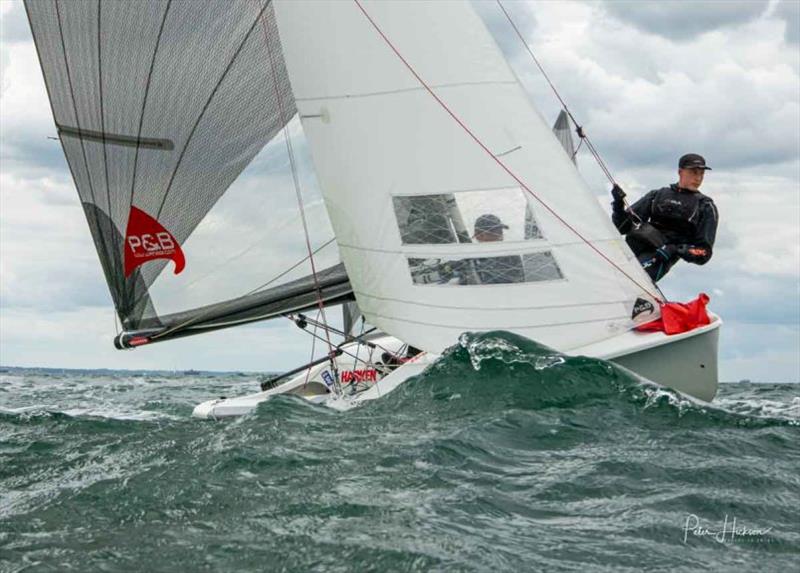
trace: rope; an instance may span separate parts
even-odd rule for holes
[[[500,0],[496,0],[498,5],[528,53],[540,71],[552,90],[565,112],[576,127],[576,132],[582,140],[585,139],[588,148],[597,161],[601,169],[612,184],[616,183],[610,171],[605,164],[581,126],[575,118],[562,97],[546,72],[523,37],[521,32]]]
[[[585,140],[581,139],[580,140],[578,145],[575,149],[572,155],[572,158],[574,162],[582,146]]]
[[[343,345],[337,345],[331,354],[337,354],[337,352],[351,357],[357,359],[357,356],[351,352],[342,349],[341,346]],[[301,329],[302,331],[315,338],[319,340],[324,341],[325,339],[315,333],[313,333],[306,329]],[[291,321],[296,323],[295,319],[290,315],[282,315],[286,318]],[[362,359],[358,359],[362,362],[366,364],[366,362]]]
[[[311,354],[309,359],[309,363],[314,361],[315,348],[316,344],[317,337],[316,335],[317,327],[315,324],[314,329],[311,350]],[[304,388],[308,384],[312,368],[309,368],[306,372],[305,380],[303,384]],[[319,311],[317,317],[319,319]]]
[[[582,143],[585,141],[588,149],[598,165],[612,185],[616,186],[617,184],[610,170],[605,163],[596,148],[583,128],[576,119],[541,64],[536,57],[517,26],[500,0],[495,0],[519,39],[549,85],[567,115],[576,127],[576,131]],[[626,211],[641,224],[642,222],[641,218],[633,211],[625,198],[622,201]]]
[[[162,332],[155,334],[150,337],[151,340],[156,340],[162,337],[192,325],[205,318],[214,314],[216,310],[209,310],[194,317],[184,322],[170,328]],[[268,281],[243,294],[240,298],[249,296],[265,288],[278,280],[296,268],[308,259],[308,255]],[[315,250],[313,254],[316,254],[335,240],[332,238]]]
[[[306,217],[293,149],[287,123],[283,126],[283,131],[288,153],[294,186],[301,218],[307,250],[315,286],[318,307],[321,315],[323,324],[327,327],[327,323],[322,296],[312,250]],[[269,59],[275,95],[278,104],[279,120],[283,121],[285,115],[282,97],[278,85],[278,79],[273,55],[270,45],[269,36],[265,14],[266,4],[260,13],[264,35],[265,45]],[[337,393],[341,394],[338,371],[335,360],[334,348],[328,331],[325,327],[325,335],[328,347],[331,366],[334,376]]]
[[[432,89],[401,54],[367,12],[359,0],[353,0],[368,21],[388,46],[423,87],[479,147],[483,149],[492,160],[496,163],[528,193],[552,215],[586,244],[591,249],[644,292],[660,302],[660,297],[651,293],[649,289],[640,283],[595,246],[576,229],[557,213],[535,193],[501,160],[494,154],[445,103]]]
[[[369,334],[376,330],[375,326],[369,329],[370,330],[365,331],[364,321],[362,316],[362,333],[357,337],[348,337],[345,332],[339,330],[309,318],[300,313],[299,312],[296,316],[308,324],[318,327],[326,329],[334,334],[338,335],[345,339],[343,343],[354,341],[365,344],[367,343],[362,339],[365,334]],[[379,349],[390,354],[396,354],[395,352],[375,342],[369,342],[369,345]],[[283,315],[286,316],[293,316],[291,315]]]

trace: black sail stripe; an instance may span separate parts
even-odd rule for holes
[[[187,138],[180,155],[171,175],[163,197],[155,218],[159,220],[176,175],[179,169],[185,155],[191,143],[197,128],[204,116],[220,87],[239,56],[262,15],[272,1],[265,3],[257,15],[236,51],[214,87],[205,104],[197,118]]]

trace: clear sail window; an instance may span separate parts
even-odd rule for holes
[[[520,188],[501,189],[459,192],[432,195],[400,196],[393,197],[395,213],[403,244],[446,244],[497,241],[513,242],[543,238],[527,197]]]
[[[564,278],[558,265],[550,251],[513,255],[489,257],[455,258],[407,258],[413,283],[419,285],[475,285],[523,283],[558,280]]]

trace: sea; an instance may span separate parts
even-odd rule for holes
[[[343,571],[614,571],[800,571],[800,383],[724,382],[714,403],[703,403],[646,382],[603,360],[564,356],[526,339],[498,332],[465,336],[430,369],[383,398],[343,413],[294,397],[277,397],[245,417],[214,421],[191,418],[193,406],[210,398],[257,392],[256,373],[91,371],[3,368],[0,374],[0,572],[66,571]]]

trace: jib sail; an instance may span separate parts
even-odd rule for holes
[[[143,0],[132,2],[26,0],[26,7],[42,68],[57,129],[123,329],[122,343],[161,333],[163,338],[264,318],[315,305],[319,295],[325,302],[348,298],[349,286],[341,265],[320,274],[319,294],[306,264],[268,289],[249,291],[260,282],[229,279],[236,270],[225,266],[235,256],[243,269],[260,269],[259,280],[304,255],[287,247],[285,260],[276,260],[251,237],[274,222],[280,242],[290,234],[284,227],[290,215],[269,206],[282,203],[268,183],[240,185],[228,200],[221,200],[244,170],[296,114],[271,2],[247,0],[219,1]],[[234,289],[217,288],[205,278],[219,269]],[[326,217],[316,228],[330,232]],[[275,234],[264,238],[263,245],[275,244]]]

